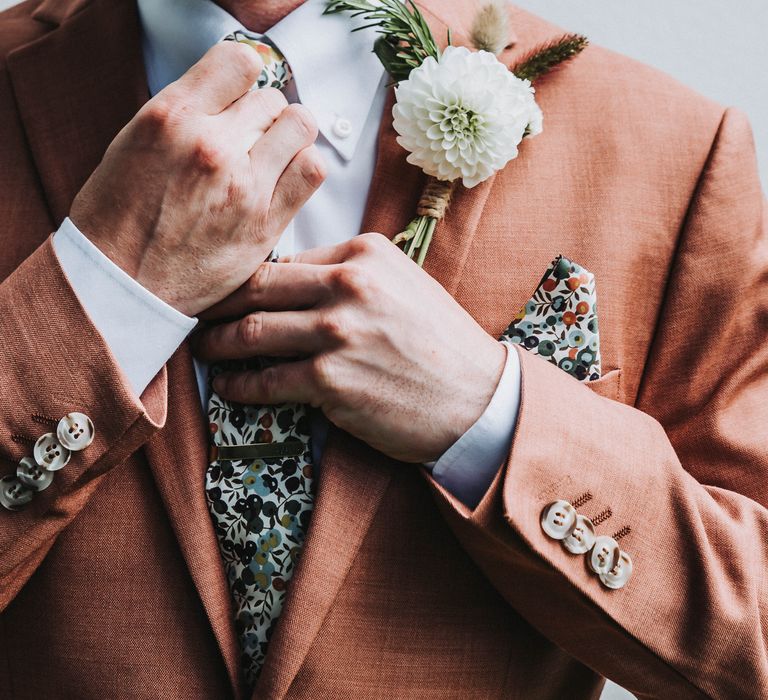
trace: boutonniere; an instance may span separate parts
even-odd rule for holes
[[[587,45],[587,38],[577,35],[567,35],[532,52],[511,68],[499,61],[497,55],[505,48],[507,19],[504,5],[497,0],[481,8],[472,24],[471,39],[475,51],[452,45],[449,29],[447,48],[441,52],[423,16],[412,1],[390,0],[329,0],[324,14],[348,12],[367,21],[363,28],[377,27],[380,35],[374,46],[374,51],[394,82],[396,99],[393,111],[393,126],[398,135],[397,141],[409,154],[406,161],[421,168],[428,180],[418,204],[416,215],[407,228],[392,240],[410,257],[422,266],[438,223],[444,218],[456,187],[472,188],[484,181],[517,157],[522,139],[542,133],[543,114],[536,102],[533,81],[580,53]]]

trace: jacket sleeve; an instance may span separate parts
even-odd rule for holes
[[[135,396],[101,336],[85,313],[60,267],[49,239],[0,285],[0,477],[15,475],[18,460],[33,453],[30,441],[56,429],[40,423],[41,417],[56,421],[68,413],[77,411],[89,415],[95,427],[95,440],[83,451],[73,452],[69,464],[55,473],[52,484],[19,510],[10,511],[0,507],[0,610],[4,609],[38,567],[60,533],[86,504],[105,473],[141,447],[165,423],[167,392],[165,369],[157,376],[140,397]]]
[[[641,697],[768,698],[768,344],[768,226],[749,124],[739,112],[726,111],[681,232],[662,311],[634,407],[614,401],[621,371],[611,372],[592,386],[580,384],[549,363],[520,350],[523,389],[520,415],[508,460],[478,507],[471,511],[432,481],[443,513],[462,544],[510,604],[547,637],[587,665]],[[578,510],[589,516],[604,513],[596,534],[621,535],[620,546],[632,556],[633,576],[621,590],[607,589],[586,564],[586,556],[572,554],[541,530],[541,516],[547,504],[559,499],[584,503]]]

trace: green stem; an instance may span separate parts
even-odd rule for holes
[[[427,220],[427,227],[424,239],[420,246],[419,255],[417,259],[417,264],[422,268],[437,224],[437,219],[429,217]]]
[[[419,266],[423,266],[424,261],[438,222],[437,219],[427,216],[418,216],[410,222],[405,231],[413,234],[403,242],[403,251],[409,258],[414,260]]]

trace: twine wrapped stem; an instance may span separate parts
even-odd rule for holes
[[[397,235],[392,241],[397,245],[404,242],[403,251],[410,258],[415,260],[422,267],[436,227],[440,220],[444,218],[450,204],[455,187],[455,182],[443,181],[430,177],[425,186],[417,206],[417,217],[413,219],[405,230]]]

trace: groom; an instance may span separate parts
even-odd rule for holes
[[[0,15],[0,209],[2,216],[0,480],[0,696],[18,698],[595,697],[606,675],[645,697],[762,697],[767,694],[766,611],[768,425],[768,308],[766,218],[749,128],[740,113],[722,109],[649,69],[594,47],[537,86],[546,126],[496,178],[458,194],[421,271],[388,241],[411,217],[424,179],[397,144],[391,123],[392,93],[371,49],[371,31],[352,34],[344,16],[322,17],[322,1],[33,0]],[[584,384],[529,352],[496,343],[558,253],[576,260],[595,276],[599,304],[603,378]],[[220,447],[240,448],[278,430],[308,437],[302,470],[308,515],[295,529],[296,546],[280,543],[265,506],[297,469],[281,459],[272,481],[236,474],[231,462],[209,459],[208,422]],[[557,539],[577,512],[631,556],[633,574],[615,591]],[[433,34],[467,46],[476,5],[454,0],[422,3]],[[557,29],[510,5],[506,65],[559,35]],[[248,92],[266,65],[285,60],[286,85]],[[237,361],[274,355],[287,360],[259,371]],[[248,29],[258,47],[219,39]],[[244,490],[225,502],[221,487],[236,477]],[[233,428],[251,438],[222,445],[221,432]],[[233,543],[223,535],[247,520],[249,533]],[[281,571],[267,555],[281,547],[289,561]],[[263,263],[273,249],[282,262]]]

